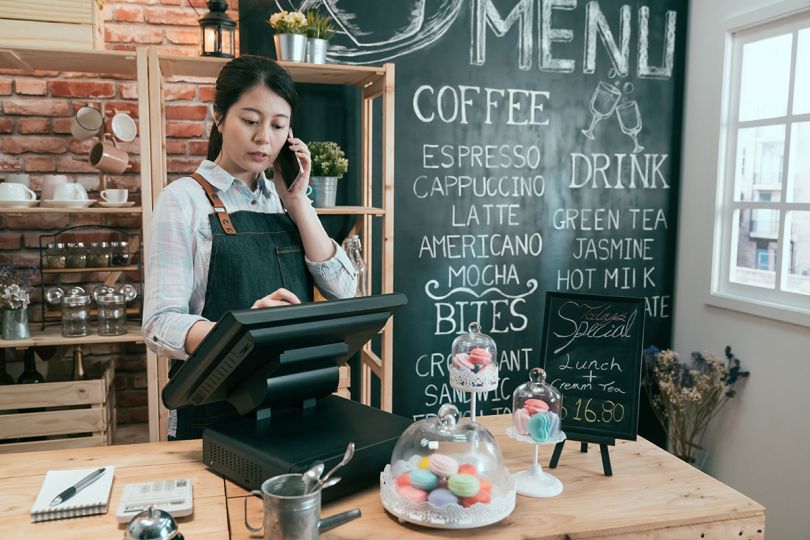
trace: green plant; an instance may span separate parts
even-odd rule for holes
[[[306,21],[305,32],[307,37],[328,40],[334,36],[335,30],[331,17],[319,13],[319,12],[310,10],[306,12]]]
[[[308,144],[312,160],[312,176],[328,176],[341,177],[348,171],[348,160],[339,145],[334,142],[328,142],[316,141]]]
[[[32,283],[37,279],[37,272],[35,268],[19,270],[11,265],[3,265],[0,269],[0,308],[7,309],[18,309],[27,307],[30,302],[30,295],[33,291]]]
[[[306,19],[302,12],[294,11],[290,12],[286,11],[280,11],[272,15],[266,22],[271,25],[274,30],[280,34],[304,34],[306,31]]]

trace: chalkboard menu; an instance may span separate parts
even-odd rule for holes
[[[329,62],[364,65],[396,64],[394,289],[407,295],[410,303],[394,319],[394,412],[417,419],[434,414],[443,403],[451,402],[468,411],[469,395],[452,390],[447,377],[452,340],[474,321],[497,342],[501,383],[498,390],[479,396],[478,407],[483,414],[510,412],[512,392],[541,361],[540,344],[545,293],[553,291],[642,297],[647,320],[644,344],[670,344],[685,51],[688,0],[631,1],[623,0],[383,0],[278,0],[280,8],[313,8],[331,16],[340,32],[330,41]],[[272,32],[264,22],[273,4],[259,0],[240,0],[241,51],[273,55]],[[301,104],[303,112],[310,109],[310,95]]]
[[[644,304],[643,299],[560,293],[548,293],[546,299],[543,351],[547,382],[556,387],[563,394],[562,428],[570,438],[595,436],[634,440],[637,434],[640,382],[644,327]]]

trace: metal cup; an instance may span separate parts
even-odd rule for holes
[[[331,529],[360,516],[360,511],[355,509],[320,520],[321,502],[321,488],[306,494],[306,484],[301,474],[286,474],[273,477],[262,483],[261,490],[250,491],[255,495],[263,498],[264,508],[263,528],[255,528],[250,525],[247,518],[247,497],[245,501],[245,525],[251,532],[262,532],[264,540],[318,540],[321,533]]]

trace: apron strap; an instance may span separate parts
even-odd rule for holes
[[[190,175],[204,190],[214,209],[214,213],[216,214],[225,233],[229,235],[235,235],[237,232],[232,223],[231,218],[226,209],[224,204],[213,186],[199,174],[195,172]]]

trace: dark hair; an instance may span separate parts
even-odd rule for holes
[[[232,105],[237,102],[245,91],[257,85],[264,85],[283,99],[290,105],[293,114],[298,104],[298,96],[293,80],[289,73],[272,59],[256,55],[243,55],[228,62],[221,70],[216,81],[214,100],[214,112],[220,114],[223,120]],[[215,122],[212,126],[209,139],[207,158],[212,161],[218,157],[222,146],[222,136]]]

